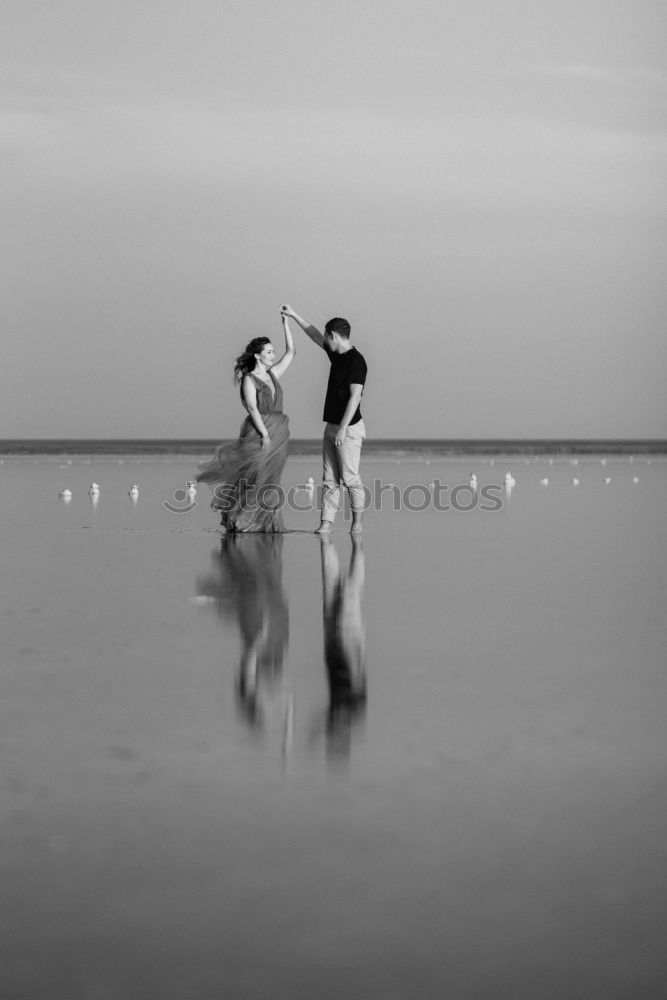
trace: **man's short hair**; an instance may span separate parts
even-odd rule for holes
[[[336,333],[344,339],[349,339],[351,330],[350,322],[343,318],[336,317],[331,319],[325,324],[325,333]]]

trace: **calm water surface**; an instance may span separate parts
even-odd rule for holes
[[[0,468],[2,662],[0,684],[2,922],[0,926],[0,998],[66,1000],[377,998],[648,998],[662,996],[665,979],[667,823],[665,624],[667,466],[661,459],[521,460],[367,461],[366,482],[464,485],[474,470],[481,484],[502,484],[509,469],[517,483],[498,511],[385,510],[368,514],[365,539],[354,546],[342,521],[328,544],[305,532],[317,522],[313,512],[288,512],[285,537],[221,539],[202,489],[193,510],[173,513],[194,465],[186,459],[6,459]],[[319,478],[316,459],[290,460],[285,484]],[[93,479],[102,487],[96,507],[86,493]],[[135,481],[141,490],[135,505],[126,494]],[[74,491],[68,505],[57,498],[64,486]]]

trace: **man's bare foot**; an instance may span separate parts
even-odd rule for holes
[[[333,525],[331,521],[322,520],[319,526],[314,533],[320,535],[330,534],[332,530]]]

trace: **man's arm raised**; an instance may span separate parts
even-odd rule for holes
[[[280,311],[282,315],[294,319],[296,323],[300,326],[310,339],[320,347],[324,349],[324,338],[322,334],[317,328],[310,324],[301,317],[288,305],[282,305]]]

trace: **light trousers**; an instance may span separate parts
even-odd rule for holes
[[[323,485],[321,519],[333,522],[339,508],[340,490],[340,482],[348,490],[352,512],[362,512],[365,508],[365,493],[359,472],[362,444],[365,437],[365,428],[363,419],[347,428],[343,443],[337,447],[335,441],[338,425],[331,423],[326,423],[323,439]]]

